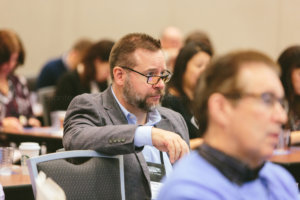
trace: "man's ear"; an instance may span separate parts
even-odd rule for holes
[[[113,70],[114,82],[118,85],[124,85],[125,79],[126,78],[125,71],[120,67],[117,66],[113,68]]]
[[[210,120],[216,121],[214,122],[218,124],[223,128],[227,126],[226,125],[231,121],[230,117],[232,109],[232,105],[222,94],[218,93],[215,93],[211,95],[208,100],[208,112],[210,116]]]

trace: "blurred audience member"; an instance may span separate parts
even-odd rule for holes
[[[20,39],[15,32],[10,30],[0,29],[0,124],[4,129],[9,130],[22,130],[23,126],[40,126],[40,122],[34,118],[30,101],[29,96],[29,91],[26,84],[26,79],[23,77],[15,75],[14,72],[18,66],[23,64],[25,60],[25,52],[22,43]]]
[[[192,32],[187,35],[185,39],[184,43],[187,44],[190,42],[198,42],[206,44],[211,50],[213,56],[215,52],[214,50],[213,43],[212,43],[210,38],[209,38],[208,34],[200,30],[196,30]]]
[[[92,43],[90,40],[86,39],[81,39],[75,43],[71,50],[61,57],[49,61],[43,66],[39,75],[37,79],[37,89],[44,88],[42,87],[54,86],[56,85],[58,80],[61,76],[62,75],[69,70],[74,70],[81,61],[83,56]]]
[[[178,28],[173,26],[168,26],[170,27],[167,27],[162,31],[160,39],[161,45],[166,57],[166,62],[168,70],[172,72],[173,70],[174,64],[179,51],[183,44],[183,36],[182,32]]]
[[[90,47],[85,55],[82,60],[82,67],[83,68],[79,67],[75,70],[66,73],[60,78],[56,87],[55,98],[54,96],[52,110],[67,110],[69,104],[74,97],[80,94],[87,93],[98,93],[103,91],[107,88],[110,75],[110,68],[108,63],[110,52],[114,43],[109,40],[101,40]]]
[[[288,111],[289,120],[287,125],[289,129],[293,131],[300,130],[300,47],[299,45],[297,46],[292,46],[283,51],[281,55],[279,57],[278,62],[281,67],[282,74],[281,75],[281,79],[285,92],[286,98],[289,104],[289,113]]]
[[[207,66],[210,61],[212,54],[211,49],[205,43],[200,43],[190,42],[181,49],[176,60],[174,70],[173,76],[168,84],[167,90],[167,94],[162,101],[162,105],[180,113],[184,118],[187,124],[189,132],[190,139],[190,145],[192,149],[198,146],[202,141],[199,136],[198,130],[192,121],[193,116],[192,111],[191,103],[194,98],[194,89],[199,76],[204,70]]]
[[[244,199],[275,200],[284,199],[299,200],[299,193],[296,182],[286,169],[267,160],[272,156],[283,124],[287,122],[287,114],[283,106],[284,90],[279,78],[279,67],[266,55],[253,51],[238,51],[224,56],[214,61],[201,76],[195,91],[195,116],[204,139],[203,143],[199,148],[180,160],[175,165],[173,172],[166,180],[157,199],[162,200],[186,200],[190,199],[228,200]]]

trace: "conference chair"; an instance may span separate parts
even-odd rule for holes
[[[50,114],[52,110],[51,111],[51,106],[52,100],[54,96],[55,92],[55,86],[48,86],[50,87],[45,87],[38,90],[37,93],[39,102],[42,104],[43,110],[43,125],[46,126],[51,126],[51,121]]]
[[[27,77],[26,78],[27,82],[27,86],[30,92],[36,92],[36,87],[37,77],[35,76],[29,76]]]
[[[68,151],[53,153],[31,158],[27,160],[28,168],[34,194],[36,198],[36,184],[35,180],[37,177],[39,171],[43,171],[46,175],[55,181],[64,191],[68,200],[77,199],[93,200],[100,199],[112,199],[116,200],[120,199],[125,200],[125,194],[124,171],[123,157],[122,155],[112,156],[104,155],[92,150],[74,150],[72,151]],[[81,163],[83,159],[85,162]]]

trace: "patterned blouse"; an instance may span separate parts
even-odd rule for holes
[[[13,75],[12,75],[8,77],[9,91],[7,95],[4,95],[0,90],[0,124],[1,126],[1,121],[6,117],[15,117],[19,118],[21,116],[25,116],[27,119],[33,116],[33,113],[30,101],[30,95],[29,91],[27,87],[26,80],[24,77],[20,77]]]

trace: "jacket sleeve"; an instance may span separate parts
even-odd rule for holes
[[[84,94],[76,97],[72,100],[67,111],[64,123],[64,131],[63,142],[64,148],[68,150],[81,149],[89,149],[98,151],[102,153],[113,155],[133,153],[137,150],[140,151],[140,149],[135,148],[134,141],[134,136],[137,125],[121,124],[123,123],[117,124],[113,122],[110,115],[108,115],[108,111],[101,105],[101,97],[99,100],[99,95]]]

